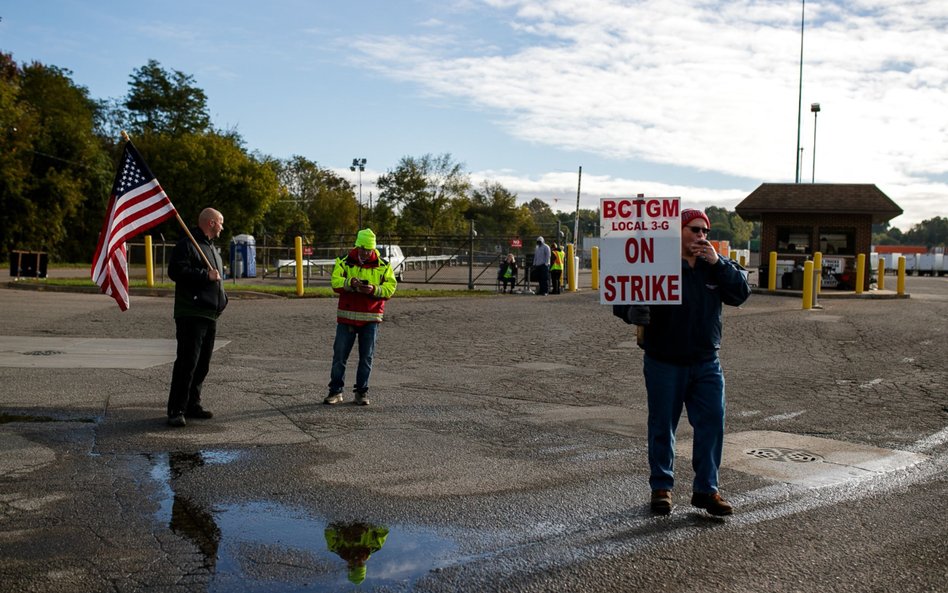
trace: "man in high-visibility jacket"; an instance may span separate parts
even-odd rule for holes
[[[564,267],[565,253],[557,243],[553,243],[551,251],[551,262],[550,271],[552,286],[552,294],[561,294],[561,281]]]
[[[335,262],[331,282],[333,290],[339,294],[337,313],[337,328],[333,348],[333,356],[328,396],[323,401],[327,405],[342,403],[347,359],[357,338],[359,345],[359,360],[354,388],[356,405],[368,405],[367,392],[377,338],[379,325],[383,319],[385,301],[392,297],[395,292],[397,284],[394,274],[388,262],[382,259],[376,249],[376,237],[371,229],[359,230],[354,248]]]

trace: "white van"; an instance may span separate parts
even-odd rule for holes
[[[376,246],[382,259],[388,261],[398,282],[402,282],[405,266],[405,257],[399,245],[390,245],[380,244]]]

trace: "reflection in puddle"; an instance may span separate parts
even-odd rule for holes
[[[358,521],[341,522],[312,517],[302,510],[271,502],[257,502],[219,506],[207,509],[180,494],[176,488],[176,481],[187,473],[209,465],[230,463],[239,457],[238,453],[204,451],[197,453],[171,453],[156,459],[151,474],[163,489],[157,520],[195,546],[203,557],[203,568],[211,579],[207,590],[220,592],[249,591],[351,591],[354,583],[368,589],[391,587],[402,588],[433,570],[447,565],[457,557],[457,543],[433,530],[401,526],[395,528]]]
[[[367,573],[367,562],[371,555],[381,549],[390,531],[386,527],[357,522],[347,523],[333,522],[325,530],[325,537],[328,549],[335,553],[347,563],[349,581],[355,584],[360,584],[365,580]]]

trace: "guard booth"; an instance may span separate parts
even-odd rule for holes
[[[231,243],[230,264],[231,276],[235,278],[251,278],[256,277],[256,259],[255,240],[253,236],[246,234],[241,234],[233,237]]]
[[[14,278],[26,277],[41,278],[46,278],[48,269],[48,254],[44,252],[36,252],[17,250],[10,251],[10,276]]]

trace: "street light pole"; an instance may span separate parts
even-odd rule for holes
[[[362,229],[362,186],[361,177],[367,162],[365,158],[354,158],[350,167],[350,171],[358,171],[358,190],[359,212],[359,229]]]
[[[813,153],[812,176],[811,183],[815,183],[815,173],[816,151],[815,152],[816,143],[817,116],[821,109],[819,103],[811,103],[811,111],[814,115],[813,149]]]

